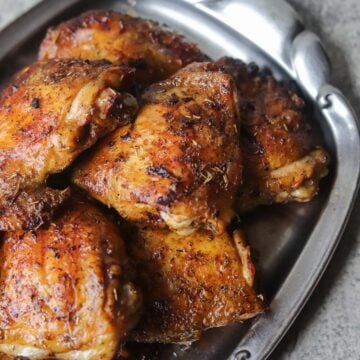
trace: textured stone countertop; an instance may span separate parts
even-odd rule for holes
[[[324,360],[335,359],[360,360],[360,245],[360,201],[358,200],[346,231],[337,251],[319,285],[300,315],[272,356],[271,360]],[[360,113],[360,0],[288,0],[302,16],[307,27],[317,33],[322,39],[325,44],[333,63],[333,72],[335,84],[339,86],[349,98],[358,114]],[[41,0],[0,0],[0,29],[4,26]]]

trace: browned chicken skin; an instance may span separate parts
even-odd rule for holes
[[[94,197],[109,206],[113,206],[121,215],[131,221],[152,223],[157,226],[166,223],[170,228],[183,234],[188,234],[201,226],[215,233],[222,233],[232,217],[232,204],[241,179],[242,166],[237,132],[238,116],[237,92],[230,76],[218,70],[210,63],[188,65],[169,79],[149,87],[142,97],[143,102],[133,128],[119,129],[102,141],[89,157],[78,166],[73,178],[75,184],[86,190]]]
[[[116,226],[110,221],[91,203],[77,199],[73,199],[66,210],[50,224],[32,232],[21,231],[6,233],[0,254],[2,265],[0,283],[0,352],[13,356],[23,356],[30,359],[45,359],[54,358],[65,359],[112,360],[120,342],[138,320],[141,308],[141,297],[137,289],[126,278],[126,270],[128,264],[123,241]]]
[[[48,30],[39,53],[39,61],[18,74],[0,97],[0,230],[17,230],[5,233],[0,255],[0,351],[10,357],[25,356],[30,359],[113,359],[123,341],[174,343],[197,340],[205,329],[226,325],[253,317],[263,311],[263,300],[254,290],[254,267],[241,230],[229,235],[225,230],[231,220],[237,192],[239,212],[249,211],[261,204],[290,201],[308,201],[317,193],[320,179],[327,174],[328,156],[323,148],[312,143],[310,127],[303,113],[304,101],[286,85],[275,80],[272,76],[259,73],[257,67],[228,57],[215,62],[187,64],[209,60],[196,46],[153,22],[110,11],[99,10],[88,12]],[[127,259],[122,238],[116,225],[91,203],[77,196],[69,200],[70,190],[51,189],[47,184],[49,176],[67,169],[78,156],[106,135],[76,166],[72,178],[74,183],[139,227],[130,237],[127,246],[138,273],[137,281],[144,293],[145,312],[134,331],[128,336],[141,314],[141,296],[129,279]],[[134,125],[131,121],[138,109],[137,102],[127,91],[140,90],[160,80],[145,90],[140,99],[141,106]]]
[[[143,290],[145,312],[138,325],[130,335],[131,340],[143,342],[180,342],[197,340],[203,331],[209,328],[221,326],[248,319],[263,311],[261,296],[257,296],[253,288],[254,273],[255,269],[250,257],[250,251],[244,240],[243,235],[240,231],[235,231],[233,238],[226,233],[217,237],[205,232],[197,232],[188,236],[180,236],[167,230],[154,230],[146,228],[140,231],[138,236],[128,243],[129,253],[136,265],[139,278],[138,283]]]
[[[310,125],[303,113],[304,102],[288,85],[276,81],[272,76],[259,73],[257,66],[253,64],[247,66],[240,61],[229,58],[223,58],[216,63],[225,71],[232,74],[239,90],[241,126],[240,137],[244,163],[244,173],[241,194],[237,202],[240,211],[248,211],[261,204],[279,203],[293,200],[302,202],[311,200],[318,192],[319,182],[328,172],[327,168],[329,160],[327,152],[320,146],[313,146]]]
[[[91,62],[79,60],[50,60],[36,63],[21,71],[4,91],[0,98],[0,230],[9,230],[34,228],[50,217],[53,211],[68,195],[68,191],[57,190],[46,187],[46,181],[49,175],[63,171],[83,151],[95,143],[99,138],[113,130],[118,126],[128,122],[134,115],[136,108],[136,101],[130,94],[114,91],[122,86],[129,74],[130,70],[102,62]]]
[[[298,201],[310,201],[317,193],[320,179],[327,174],[328,156],[322,147],[313,147],[310,141],[310,128],[302,112],[303,100],[287,86],[278,82],[271,76],[259,76],[255,66],[246,67],[242,62],[227,58],[218,61],[235,79],[241,94],[242,119],[243,125],[241,133],[242,150],[244,154],[244,184],[238,203],[240,211],[248,211],[261,204],[270,204],[275,202]],[[117,13],[104,11],[90,11],[77,18],[68,21],[50,30],[42,43],[40,58],[81,56],[82,58],[95,59],[105,58],[111,61],[127,63],[137,67],[137,81],[143,85],[167,77],[183,66],[194,61],[205,61],[206,57],[193,45],[189,45],[180,37],[162,29],[153,23]]]
[[[69,58],[78,57],[83,59],[96,60],[106,59],[114,63],[125,64],[136,68],[136,80],[140,87],[165,79],[184,66],[193,62],[209,60],[207,56],[201,53],[197,46],[186,42],[183,37],[160,26],[154,22],[111,11],[97,10],[88,12],[48,30],[47,34],[41,45],[39,59],[60,58]]]

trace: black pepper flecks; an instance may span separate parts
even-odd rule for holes
[[[160,196],[157,200],[157,204],[160,205],[167,206],[169,205],[177,199],[177,195],[174,191],[170,190],[169,193],[163,196]]]
[[[31,102],[31,107],[35,109],[38,109],[40,106],[40,102],[39,98],[33,98]]]
[[[147,169],[148,174],[153,175],[157,175],[164,178],[174,178],[174,174],[173,176],[167,169],[162,166],[149,166]]]

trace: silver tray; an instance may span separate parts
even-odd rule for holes
[[[342,234],[354,202],[358,187],[360,156],[360,142],[356,116],[340,91],[331,85],[328,59],[319,39],[312,33],[305,30],[298,16],[288,4],[281,0],[141,0],[128,2],[119,0],[48,0],[41,3],[13,23],[0,33],[0,85],[4,84],[13,73],[35,59],[37,50],[46,28],[90,8],[106,8],[129,12],[166,23],[199,44],[203,51],[214,58],[228,55],[270,67],[277,78],[297,81],[307,99],[315,128],[319,129],[332,158],[330,176],[322,182],[320,195],[312,202],[305,204],[291,204],[260,209],[245,218],[244,223],[249,242],[259,253],[258,273],[261,281],[261,288],[269,303],[269,312],[245,323],[207,331],[201,340],[188,347],[171,345],[162,346],[157,349],[156,359],[186,359],[207,360],[214,359],[258,360],[267,358],[300,312],[324,271]]]

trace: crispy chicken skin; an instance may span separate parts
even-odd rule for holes
[[[0,255],[2,265],[0,283],[0,352],[12,356],[21,356],[31,359],[112,359],[116,353],[120,342],[135,324],[139,317],[141,308],[141,296],[132,283],[127,280],[126,270],[128,264],[123,241],[116,225],[110,221],[91,203],[78,199],[73,199],[68,208],[48,225],[31,232],[18,231],[6,233],[4,239]]]
[[[246,65],[240,61],[229,58],[223,58],[218,61],[218,65],[233,76],[239,89],[240,102],[241,129],[240,134],[244,165],[243,184],[238,202],[239,210],[244,211],[250,210],[261,204],[279,203],[289,201],[305,202],[311,200],[318,192],[319,182],[328,172],[329,156],[323,148],[312,144],[311,127],[303,112],[304,102],[289,85],[276,81],[272,76],[262,74],[255,64]]]
[[[106,59],[114,63],[126,64],[136,68],[136,78],[139,85],[147,85],[165,79],[186,65],[195,62],[209,60],[206,56],[200,52],[196,45],[187,43],[183,37],[160,26],[154,22],[111,11],[92,10],[48,30],[47,34],[41,45],[39,59],[62,58],[69,58],[78,57],[83,59],[96,60]]]
[[[250,257],[250,250],[244,240],[243,233],[237,229],[231,237],[226,233],[220,236],[214,236],[208,233],[200,231],[188,236],[180,236],[165,229],[154,230],[146,228],[139,231],[138,236],[128,243],[129,253],[136,265],[139,278],[137,283],[143,288],[144,300],[144,313],[137,326],[130,336],[130,340],[142,342],[180,342],[197,340],[203,331],[209,328],[223,326],[253,317],[264,310],[261,296],[257,296],[253,287],[255,269]]]
[[[241,179],[241,157],[237,134],[238,120],[237,92],[230,76],[218,70],[210,63],[197,63],[186,67],[167,80],[154,85],[147,89],[142,98],[143,103],[133,127],[119,129],[102,141],[92,154],[79,165],[75,171],[73,181],[103,203],[114,208],[126,219],[138,222],[147,222],[157,226],[166,225],[179,233],[188,234],[201,227],[216,233],[222,233],[232,217],[232,204]]]
[[[132,118],[137,107],[136,99],[125,92],[117,92],[129,75],[131,70],[103,62],[93,62],[78,60],[50,60],[35,63],[19,72],[0,96],[0,230],[13,230],[34,228],[50,217],[54,209],[58,207],[68,195],[68,190],[57,190],[46,187],[46,181],[49,175],[63,171],[83,151],[91,146],[101,137]]]

